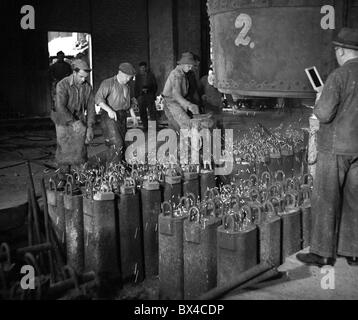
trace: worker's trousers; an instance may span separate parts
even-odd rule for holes
[[[339,155],[319,152],[317,159],[317,165],[312,198],[312,211],[313,215],[312,238],[310,251],[324,257],[336,257],[336,254],[349,257],[358,257],[358,155],[352,156]]]
[[[117,116],[117,121],[109,118],[107,112],[103,112],[101,116],[101,125],[106,144],[108,148],[107,157],[107,162],[120,162],[124,160],[125,150],[125,137],[127,129],[127,125],[126,123],[127,117],[127,113],[124,109],[116,112]]]
[[[140,116],[144,129],[148,129],[148,114],[149,112],[149,116],[152,121],[156,121],[156,114],[155,99],[155,95],[151,93],[146,93],[148,94],[143,94],[138,97],[137,99]]]
[[[178,132],[180,132],[180,129],[190,129],[190,117],[180,104],[174,101],[168,100],[170,99],[165,99],[164,111],[166,116],[168,120],[169,127],[173,129]]]

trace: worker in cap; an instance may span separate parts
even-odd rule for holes
[[[56,90],[55,110],[51,112],[51,117],[55,124],[56,128],[57,140],[56,161],[63,174],[69,173],[70,166],[79,166],[87,161],[87,145],[93,138],[93,126],[95,122],[95,109],[93,92],[91,85],[87,82],[87,78],[91,69],[85,61],[79,60],[75,60],[72,65],[73,73],[57,83]]]
[[[164,110],[169,122],[170,127],[178,131],[181,129],[190,129],[190,114],[199,114],[199,109],[197,105],[192,103],[186,98],[189,90],[189,84],[186,75],[196,64],[193,54],[189,52],[185,52],[177,62],[177,65],[175,69],[171,71],[166,81],[162,94],[164,101]]]
[[[316,176],[314,182],[312,198],[312,207],[313,219],[311,244],[309,253],[301,253],[297,255],[298,260],[309,265],[322,266],[326,264],[334,265],[337,256],[345,256],[349,265],[358,266],[358,145],[358,29],[343,28],[333,43],[335,54],[339,67],[330,74],[322,91],[318,93],[316,103],[313,111],[319,121],[319,129],[317,137],[317,154]]]
[[[130,112],[134,126],[136,127],[138,123],[133,107],[136,103],[136,99],[131,97],[132,93],[129,86],[129,82],[132,80],[136,73],[135,68],[128,62],[119,64],[118,73],[110,78],[103,80],[96,94],[95,99],[96,104],[101,108],[101,123],[106,144],[109,149],[107,160],[110,161],[119,162],[124,160],[125,148],[125,137],[127,129],[127,112]]]

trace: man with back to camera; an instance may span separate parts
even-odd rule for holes
[[[56,84],[64,78],[72,74],[72,69],[71,65],[64,60],[65,59],[65,55],[63,51],[58,51],[56,57],[57,55],[57,61],[50,66],[50,71],[49,69],[51,84],[51,91],[53,107],[53,110],[55,106],[56,94]]]
[[[53,64],[50,67],[50,73],[52,80],[58,82],[63,79],[63,78],[72,74],[72,70],[71,65],[64,60],[65,56],[64,52],[60,51],[58,52],[57,53],[57,61]]]
[[[318,133],[317,152],[318,150],[316,175],[312,198],[312,210],[313,214],[312,235],[310,253],[304,254],[297,254],[297,259],[309,265],[316,265],[320,267],[324,265],[334,265],[337,254],[345,257],[349,265],[358,266],[358,137],[358,29],[342,28],[335,42],[333,42],[336,58],[340,67],[330,74],[321,93],[317,94],[316,104],[313,111],[321,124]]]
[[[83,164],[87,161],[87,148],[85,144],[89,143],[94,138],[93,127],[95,120],[95,108],[92,87],[86,80],[91,70],[86,62],[76,59],[73,63],[73,73],[69,76],[62,79],[56,86],[56,96],[55,111],[52,111],[51,118],[54,122],[56,126],[57,143],[56,158],[57,163],[60,168],[60,176],[63,181],[66,175],[70,170],[70,166],[75,166]]]
[[[109,151],[107,160],[119,162],[124,160],[125,148],[125,137],[127,129],[127,111],[129,110],[131,115],[134,127],[138,125],[134,109],[133,111],[134,98],[131,98],[131,91],[128,83],[136,74],[134,67],[129,63],[120,63],[118,72],[116,75],[110,78],[103,80],[96,94],[95,101],[104,112],[101,113],[101,121],[103,132]]]

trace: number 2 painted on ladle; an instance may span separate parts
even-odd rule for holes
[[[250,45],[250,48],[254,48],[255,45],[254,42],[251,42],[251,38],[247,35],[250,30],[252,25],[252,21],[251,17],[247,14],[241,14],[236,18],[235,23],[235,28],[242,28],[241,32],[239,34],[235,40],[235,45],[238,46],[242,45],[245,46]]]

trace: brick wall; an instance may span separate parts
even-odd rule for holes
[[[351,2],[351,6],[349,9],[349,16],[348,27],[357,28],[358,28],[358,0],[352,0]]]
[[[93,46],[94,88],[97,89],[101,81],[117,73],[120,62],[129,62],[136,66],[141,60],[148,61],[148,39],[147,16],[146,0],[112,0],[100,1],[92,0],[92,36]]]
[[[202,45],[201,40],[201,8],[203,0],[150,0],[149,4],[149,32],[150,54],[151,67],[157,79],[158,83],[159,93],[163,88],[167,77],[171,70],[176,66],[176,62],[180,57],[182,52],[190,51],[200,56],[202,55],[201,48]]]
[[[172,0],[150,0],[150,5],[148,9],[149,25],[149,47],[151,68],[157,80],[159,93],[161,92],[164,86],[166,78],[175,65],[174,39],[173,20],[173,4]]]
[[[200,9],[201,3],[197,0],[178,0],[177,3],[177,12],[178,34],[178,53],[179,57],[182,52],[190,51],[200,56],[201,56],[201,13]]]

